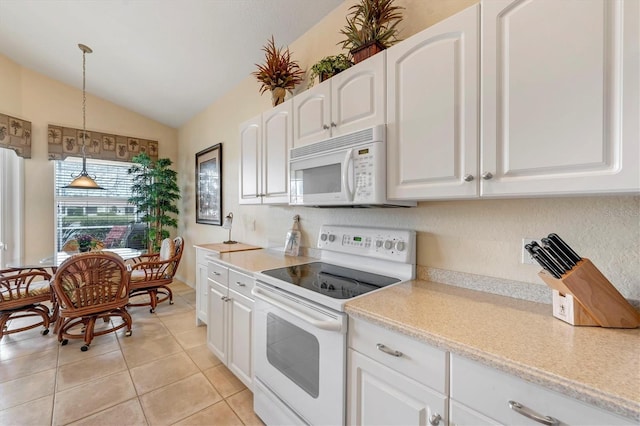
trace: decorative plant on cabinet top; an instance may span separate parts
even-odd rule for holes
[[[311,67],[311,71],[309,75],[309,87],[313,86],[316,76],[321,82],[347,69],[353,65],[353,63],[347,55],[343,54],[333,56],[328,56],[323,58],[317,62]]]
[[[286,91],[292,92],[296,85],[301,84],[304,72],[296,61],[291,59],[291,55],[288,48],[276,48],[273,36],[262,49],[265,53],[265,64],[261,65],[257,64],[258,70],[252,73],[261,84],[260,93],[262,94],[269,89],[272,93],[272,102],[274,107],[284,101]]]
[[[397,25],[402,20],[401,7],[393,4],[395,0],[360,0],[360,3],[350,7],[351,13],[346,17],[347,24],[340,32],[347,37],[341,43],[343,48],[347,49],[351,52],[354,62],[357,63],[389,47],[397,41]]]
[[[171,159],[161,158],[154,162],[150,158],[145,152],[132,158],[134,164],[128,169],[128,173],[133,175],[132,194],[128,201],[136,206],[138,212],[142,214],[142,221],[146,223],[148,228],[148,241],[147,245],[150,252],[158,253],[163,239],[170,236],[168,228],[177,228],[177,221],[175,217],[169,214],[178,215],[178,209],[175,202],[181,197],[177,183],[177,172],[169,168],[172,164]]]

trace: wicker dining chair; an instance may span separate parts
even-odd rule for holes
[[[49,307],[41,303],[51,301],[52,295],[50,288],[51,275],[42,268],[7,268],[0,271],[0,340],[5,335],[28,330],[43,325],[42,335],[48,334],[51,320]],[[14,320],[27,317],[39,317],[39,321],[15,328],[9,329],[8,325],[10,320]]]
[[[173,294],[171,290],[168,286],[173,282],[174,276],[179,265],[182,255],[184,242],[182,237],[177,237],[174,239],[167,238],[162,241],[161,250],[157,253],[144,255],[128,260],[131,272],[131,287],[130,298],[137,296],[146,294],[150,297],[148,301],[135,303],[130,303],[130,306],[150,306],[150,313],[154,313],[158,304],[168,300],[169,304],[173,304]]]
[[[58,269],[54,277],[53,288],[59,308],[59,314],[55,327],[59,341],[63,345],[67,345],[69,339],[84,339],[84,344],[81,348],[82,352],[88,350],[94,337],[117,331],[122,328],[127,327],[125,335],[129,337],[132,333],[132,319],[126,308],[129,301],[129,272],[121,257],[116,254],[108,252],[88,252],[74,255],[63,262]],[[105,325],[96,329],[95,324],[98,319],[104,319]],[[117,323],[110,318],[117,317],[122,319],[122,323]]]

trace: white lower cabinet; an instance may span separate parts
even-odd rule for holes
[[[458,426],[483,424],[488,425],[502,424],[507,425],[538,425],[542,424],[557,425],[625,425],[636,424],[632,421],[556,392],[544,388],[516,377],[462,357],[452,354],[451,359],[450,396],[451,403],[450,414],[450,424]]]
[[[347,400],[347,424],[352,425],[446,425],[448,421],[447,407],[448,403],[446,375],[447,371],[447,353],[414,340],[363,321],[350,319],[349,332]]]
[[[208,299],[207,346],[248,388],[252,390],[253,375],[251,347],[253,299],[250,298],[252,288],[254,284],[254,278],[210,261],[208,265]]]

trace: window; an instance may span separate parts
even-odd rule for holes
[[[60,251],[67,241],[82,233],[86,233],[104,242],[106,248],[129,247],[139,249],[146,249],[146,239],[143,234],[146,226],[133,224],[139,220],[135,207],[129,204],[127,200],[131,193],[132,177],[127,173],[130,163],[95,160],[87,159],[87,170],[90,175],[96,175],[96,181],[106,190],[84,190],[63,188],[83,169],[81,159],[69,158],[64,161],[55,161],[56,214],[56,251]]]

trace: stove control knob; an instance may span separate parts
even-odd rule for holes
[[[327,234],[321,234],[320,237],[321,241],[326,241],[327,239]]]
[[[382,247],[383,243],[383,241],[381,240],[376,240],[376,244],[375,244],[377,248],[378,248]]]
[[[402,241],[397,241],[395,245],[396,250],[400,252],[404,250],[405,248],[405,243]]]
[[[391,240],[386,240],[384,243],[384,248],[388,250],[392,248],[393,246],[393,244]]]
[[[328,237],[330,242],[331,242],[335,241],[335,237],[336,239],[335,235],[331,234],[330,233]]]

